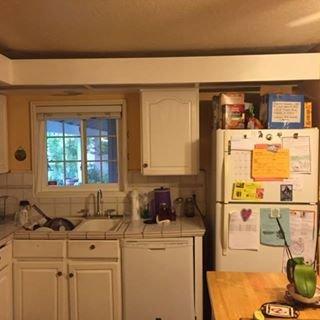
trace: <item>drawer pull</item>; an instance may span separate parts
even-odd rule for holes
[[[63,273],[60,271],[58,271],[57,274],[58,277],[62,276]]]
[[[91,245],[90,245],[89,249],[92,250],[94,250],[96,248],[94,244],[93,244]]]
[[[73,278],[74,276],[74,274],[73,273],[69,273],[69,278]]]

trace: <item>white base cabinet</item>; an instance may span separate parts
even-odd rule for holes
[[[117,263],[107,262],[99,262],[71,261],[68,266],[69,274],[70,313],[70,320],[121,320],[121,314],[118,312],[121,307],[120,285],[120,269]]]
[[[14,240],[13,250],[14,254],[14,320],[21,320],[70,320],[121,320],[121,277],[119,241],[87,240],[80,241],[52,240]]]
[[[13,299],[12,292],[12,249],[11,242],[7,242],[0,250],[0,320],[12,320],[12,316],[13,312],[12,307],[12,297]]]
[[[11,265],[8,265],[0,271],[0,320],[12,320],[12,270]]]
[[[151,89],[141,91],[141,108],[142,158],[142,173],[145,175],[194,175],[198,174],[199,168],[199,94],[198,89],[176,89],[172,90],[168,89]]]
[[[14,305],[15,320],[28,320],[26,319],[40,320],[44,319],[53,320],[63,319],[67,320],[65,306],[66,308],[66,282],[63,276],[65,273],[64,263],[59,261],[45,261],[47,262],[36,261],[24,262],[14,262],[14,290],[15,294]]]

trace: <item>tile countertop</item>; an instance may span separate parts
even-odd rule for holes
[[[9,239],[13,237],[14,232],[20,229],[20,227],[15,225],[15,223],[11,217],[10,218],[3,221],[4,220],[1,220],[0,225],[0,246],[1,246]]]
[[[15,239],[61,239],[84,240],[82,239],[98,240],[130,238],[163,238],[176,237],[199,236],[203,236],[205,232],[205,227],[201,217],[198,215],[191,218],[185,217],[181,217],[167,224],[146,224],[142,221],[122,220],[119,226],[116,230],[104,232],[105,231],[79,231],[75,230],[71,231],[54,231],[50,232],[34,231],[26,231],[20,228],[20,230],[16,227],[11,230],[9,226],[2,231],[0,227],[0,240],[12,232]]]

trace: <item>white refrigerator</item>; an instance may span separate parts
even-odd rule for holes
[[[307,260],[314,256],[317,232],[318,172],[318,161],[319,133],[317,128],[305,129],[231,130],[217,129],[216,134],[216,192],[215,199],[216,203],[215,222],[215,270],[225,271],[282,272],[286,261],[286,254],[283,245],[279,245],[261,243],[262,231],[262,211],[267,218],[284,217],[286,212],[290,236],[290,246],[297,255],[305,255]]]

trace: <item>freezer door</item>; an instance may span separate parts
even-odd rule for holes
[[[216,212],[215,257],[215,270],[220,271],[258,272],[280,272],[283,270],[284,258],[284,247],[276,247],[259,244],[258,250],[240,250],[230,249],[228,241],[229,229],[229,214],[233,212],[240,212],[244,208],[248,209],[249,207],[254,212],[260,214],[260,208],[288,208],[291,210],[317,211],[316,205],[277,205],[239,204],[234,204],[222,205],[218,203],[216,206]],[[316,231],[317,223],[317,219],[315,219],[315,226],[312,236],[314,240],[314,252],[315,250],[315,241],[317,236]]]
[[[263,191],[263,199],[257,200],[262,202],[305,203],[318,203],[318,156],[319,132],[317,128],[295,130],[294,129],[280,130],[221,130],[218,136],[221,142],[223,138],[223,162],[217,162],[222,176],[217,175],[217,185],[220,189],[217,200],[225,203],[232,202],[248,202],[248,200],[236,200],[233,195],[234,183],[237,181],[253,182],[252,173],[252,150],[255,145],[280,145],[284,148],[289,149],[290,167],[288,179],[265,181],[256,181],[260,186]],[[284,193],[288,186],[289,191],[289,197]],[[221,151],[217,150],[217,154]],[[221,159],[220,155],[217,159]]]

